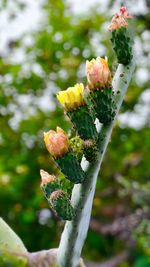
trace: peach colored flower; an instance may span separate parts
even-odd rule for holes
[[[122,27],[126,27],[126,28],[128,27],[128,23],[127,20],[132,18],[132,16],[130,16],[126,8],[127,7],[122,6],[120,9],[120,12],[115,14],[112,19],[111,23],[108,29],[108,30],[112,32],[113,31],[121,28]]]
[[[47,184],[56,180],[56,179],[55,175],[51,175],[47,172],[41,169],[40,171],[41,179],[41,185]]]
[[[103,59],[103,58],[98,57],[95,59],[90,60],[92,61],[87,61],[86,64],[86,72],[88,83],[89,89],[100,88],[106,87],[110,82],[111,80],[111,74],[108,65],[107,58]]]
[[[67,134],[60,128],[58,126],[56,130],[57,131],[51,130],[46,133],[44,133],[44,138],[45,144],[47,148],[47,149],[52,156],[56,158],[63,156],[64,154],[68,152],[69,146],[69,142]]]

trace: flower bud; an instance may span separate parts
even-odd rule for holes
[[[51,175],[47,172],[43,170],[40,170],[41,180],[42,180],[41,183],[41,188],[46,198],[49,198],[51,194],[55,191],[60,189],[60,185],[59,181],[56,177],[55,175]]]
[[[53,175],[51,175],[47,172],[41,169],[40,171],[41,179],[41,187],[43,185],[47,185],[47,184],[55,181],[56,179],[57,178]]]
[[[84,86],[81,82],[79,85],[79,83],[74,86],[75,87],[70,87],[66,90],[65,91],[61,91],[57,94],[57,98],[60,103],[64,106],[67,111],[70,111],[77,108],[78,107],[84,104],[83,94],[84,90]]]
[[[98,57],[95,59],[90,60],[92,61],[86,61],[86,72],[88,83],[89,89],[93,89],[106,87],[111,81],[111,74],[108,65],[107,58],[103,59],[103,58]]]
[[[61,157],[68,152],[69,146],[69,142],[67,134],[60,128],[58,126],[56,130],[57,131],[51,130],[46,133],[44,133],[44,139],[46,147],[49,152],[53,157],[57,158]]]
[[[133,17],[131,16],[130,16],[126,8],[127,7],[122,6],[120,9],[120,12],[115,14],[112,19],[111,23],[108,29],[112,32],[113,31],[122,28],[120,27],[124,27],[127,28],[128,26],[128,24],[127,19],[131,19]]]

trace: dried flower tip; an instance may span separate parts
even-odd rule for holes
[[[47,172],[41,169],[40,172],[41,178],[42,182],[41,180],[41,185],[47,184],[51,182],[54,182],[56,179],[57,178],[53,175],[51,175]]]
[[[108,61],[106,56],[105,59],[104,59],[100,57],[95,58],[97,59],[93,59],[90,61],[87,60],[86,63],[86,72],[88,83],[89,89],[93,89],[106,87],[111,81],[111,74],[108,65]]]
[[[65,91],[61,91],[57,94],[57,98],[58,100],[64,107],[67,111],[70,111],[77,108],[78,107],[84,104],[83,94],[84,92],[84,85],[81,83],[77,83],[74,87],[70,87],[66,90]]]
[[[125,6],[122,6],[120,9],[120,14],[126,19],[131,19],[134,17],[130,15],[129,14]]]
[[[59,127],[57,127],[56,130],[57,131],[51,130],[46,133],[44,133],[44,139],[46,147],[49,152],[53,157],[58,158],[62,156],[68,152],[69,146],[69,142],[67,134]]]
[[[108,29],[108,30],[112,32],[113,31],[121,28],[122,27],[126,27],[127,29],[128,25],[127,19],[131,19],[133,17],[131,16],[130,16],[126,8],[127,7],[122,6],[120,9],[120,12],[115,14],[112,19],[111,23]]]

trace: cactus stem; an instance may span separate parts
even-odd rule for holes
[[[90,163],[84,162],[83,167],[87,177],[83,182],[83,184],[78,184],[74,186],[72,194],[72,204],[76,211],[75,216],[71,222],[66,222],[64,230],[61,239],[58,252],[58,263],[59,267],[75,267],[78,265],[80,256],[86,235],[88,230],[91,212],[93,199],[95,191],[96,183],[102,160],[108,144],[114,124],[114,120],[108,124],[101,127],[101,132],[99,133],[98,146],[99,151],[97,161]],[[123,65],[119,65],[113,80],[113,87],[115,91],[115,96],[117,111],[116,109],[116,114],[118,114],[120,108],[129,83],[131,79],[134,68],[134,60],[129,65],[129,70]],[[120,73],[124,73],[124,77],[127,81],[126,85],[120,77]],[[70,245],[70,239],[73,246],[73,250]],[[118,96],[117,92],[119,89],[121,93]],[[100,140],[102,136],[104,136],[104,140]],[[92,190],[89,192],[90,188]],[[83,208],[81,211],[81,206]]]

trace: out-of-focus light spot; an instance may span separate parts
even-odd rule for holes
[[[60,42],[62,41],[62,33],[60,32],[56,32],[53,38],[54,41],[59,43]]]
[[[71,44],[67,42],[66,43],[65,42],[63,46],[65,50],[69,50],[71,48]]]
[[[50,210],[48,209],[44,209],[40,210],[40,212],[38,214],[38,218],[39,224],[43,225],[47,224],[48,220],[52,217],[52,214]]]
[[[2,174],[0,177],[1,183],[4,184],[4,185],[9,183],[10,181],[10,176],[7,174]]]
[[[138,68],[135,75],[137,84],[142,85],[148,81],[149,81],[149,70],[146,68]]]
[[[80,49],[78,47],[74,47],[72,50],[72,54],[75,56],[76,56],[80,53]]]
[[[85,59],[86,57],[86,59],[90,57],[91,53],[89,49],[84,49],[82,54]]]
[[[16,173],[21,174],[27,174],[29,171],[29,169],[27,165],[18,165],[16,168]]]

